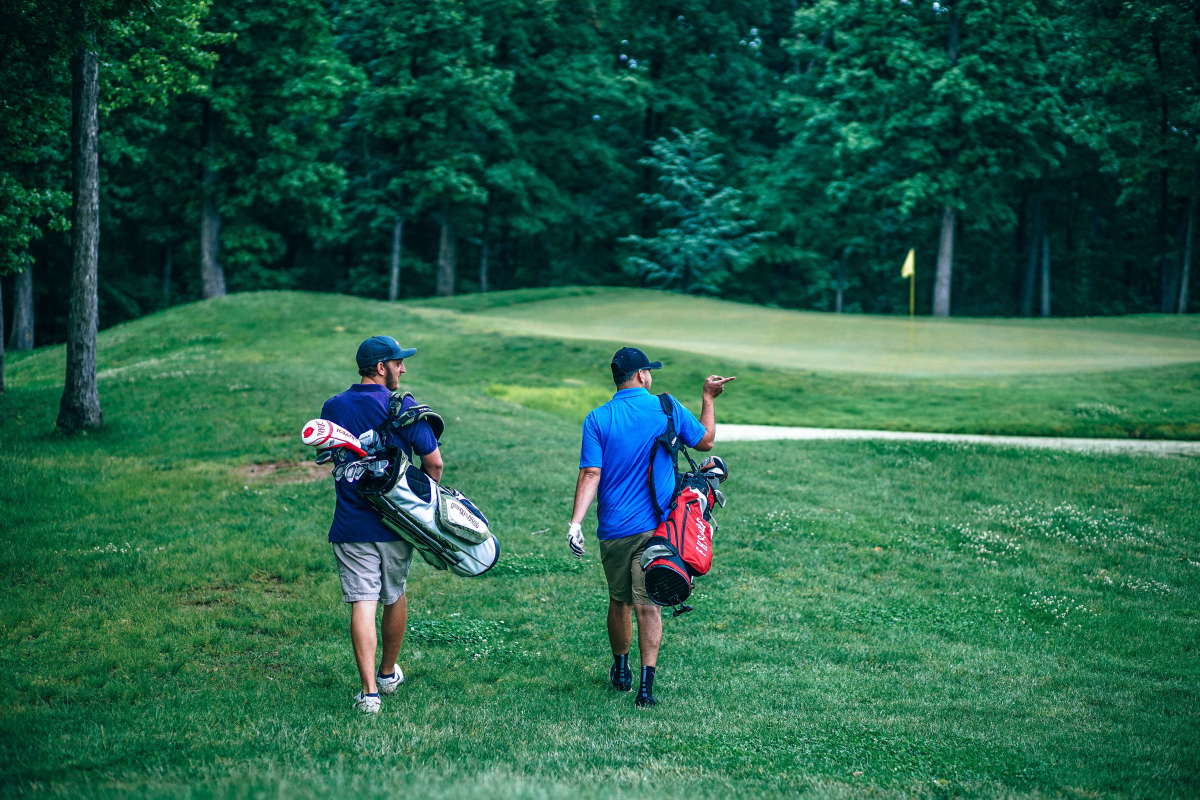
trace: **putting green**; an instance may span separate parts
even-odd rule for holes
[[[1181,329],[1177,335],[1141,332],[1136,328],[1122,330],[1090,320],[968,320],[919,318],[911,324],[906,318],[790,311],[647,290],[630,289],[605,291],[481,309],[461,315],[470,323],[499,333],[624,342],[652,349],[660,348],[721,355],[726,359],[794,369],[903,375],[1001,374],[1103,371],[1200,361],[1200,342]],[[427,308],[426,313],[447,313]]]

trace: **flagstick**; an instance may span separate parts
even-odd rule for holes
[[[915,307],[915,270],[910,276],[910,333],[909,337],[910,345],[910,352],[914,351],[915,323],[915,317],[914,313]]]

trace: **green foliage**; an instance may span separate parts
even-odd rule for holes
[[[1042,247],[1051,251],[1051,314],[1073,316],[1176,310],[1194,206],[1200,78],[1190,5],[1034,2],[877,0],[745,3],[493,0],[482,3],[289,0],[264,5],[235,0],[104,1],[87,5],[103,60],[101,318],[104,326],[198,295],[202,198],[215,195],[222,221],[220,254],[232,289],[300,288],[384,297],[394,253],[401,265],[399,295],[408,300],[434,293],[436,264],[456,252],[458,291],[593,284],[664,286],[782,307],[892,314],[908,310],[907,288],[896,274],[907,250],[917,249],[918,313],[926,311],[943,207],[957,211],[952,305],[956,314],[1006,316],[1033,312]],[[23,0],[0,11],[6,59],[0,70],[0,149],[0,272],[35,262],[38,341],[61,340],[67,305],[58,287],[67,277],[68,58],[81,41],[70,19],[53,3]],[[704,132],[704,156],[723,169],[666,190],[660,183],[672,131]],[[760,240],[741,239],[751,218]]]
[[[718,445],[731,467],[712,573],[697,582],[696,611],[666,623],[653,712],[636,712],[631,697],[607,690],[606,591],[593,542],[582,564],[569,557],[561,541],[576,472],[579,429],[574,422],[491,398],[483,390],[501,373],[563,381],[603,377],[606,352],[587,343],[474,333],[424,310],[327,295],[259,292],[172,309],[101,333],[98,364],[108,426],[71,439],[49,436],[57,408],[62,347],[17,354],[0,410],[7,445],[0,454],[1,574],[0,784],[5,793],[44,797],[644,797],[649,786],[660,797],[996,797],[1107,794],[1186,798],[1199,768],[1195,615],[1200,581],[1197,461],[894,443],[751,443]],[[504,569],[467,581],[416,563],[409,581],[409,635],[399,657],[407,682],[375,720],[354,715],[348,701],[358,687],[335,568],[325,537],[334,500],[328,477],[249,470],[253,465],[308,461],[296,432],[328,396],[355,380],[353,351],[363,336],[385,330],[421,348],[404,380],[446,417],[446,478],[480,503],[500,533]],[[756,374],[740,377],[720,400],[722,410],[757,411]],[[661,377],[719,363],[676,357]],[[1162,330],[1177,320],[1110,321]],[[685,373],[680,396],[698,395],[698,381]]]
[[[756,241],[766,236],[761,232],[752,232],[753,220],[736,218],[739,192],[731,187],[718,185],[721,176],[720,155],[710,153],[711,133],[701,128],[689,135],[675,129],[673,140],[661,138],[650,145],[651,155],[639,162],[655,171],[662,193],[639,196],[642,202],[662,215],[669,227],[660,229],[654,238],[632,236],[622,240],[647,252],[651,258],[631,256],[627,264],[647,281],[663,288],[676,288],[683,293],[696,292],[715,293],[734,270],[750,257]]]

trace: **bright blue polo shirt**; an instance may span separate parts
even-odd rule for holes
[[[658,398],[642,387],[619,390],[609,402],[591,412],[584,422],[580,462],[580,468],[600,468],[598,519],[598,535],[601,540],[622,538],[654,530],[659,522],[650,498],[648,479],[649,458],[654,439],[666,430],[667,420]],[[676,429],[685,444],[693,448],[704,436],[705,430],[693,414],[672,398]],[[660,449],[654,465],[656,495],[664,510],[669,503],[674,489],[674,475],[669,456]]]
[[[356,436],[379,426],[387,419],[390,391],[383,385],[371,383],[359,383],[326,401],[322,409],[321,417],[343,427]],[[333,521],[328,537],[330,542],[374,542],[395,541],[400,539],[383,525],[377,513],[360,497],[354,484],[343,480],[335,482],[336,504]],[[394,440],[410,457],[429,455],[439,446],[428,421],[422,420],[391,434]],[[416,404],[413,399],[407,398],[404,403],[404,409]]]

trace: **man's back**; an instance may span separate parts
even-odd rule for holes
[[[322,417],[343,427],[358,436],[383,424],[388,419],[388,403],[392,393],[383,385],[371,383],[354,384],[346,391],[330,398],[323,406]],[[352,483],[344,480],[336,482],[337,503],[329,535],[330,542],[375,542],[396,541],[400,539],[382,524],[377,513],[361,498]],[[437,449],[438,443],[427,421],[422,420],[396,434],[393,439],[410,456],[425,456]],[[411,397],[405,400],[404,409],[416,404]]]
[[[580,469],[592,467],[601,469],[599,490],[598,535],[601,540],[621,538],[653,530],[659,522],[650,498],[648,483],[649,456],[655,438],[666,429],[667,420],[658,398],[643,388],[627,388],[617,392],[611,401],[592,411],[584,422]],[[676,430],[685,444],[693,448],[705,434],[705,429],[695,417],[672,398]],[[674,487],[674,475],[669,456],[661,452],[656,457],[654,466],[656,495],[663,509],[669,503]]]

